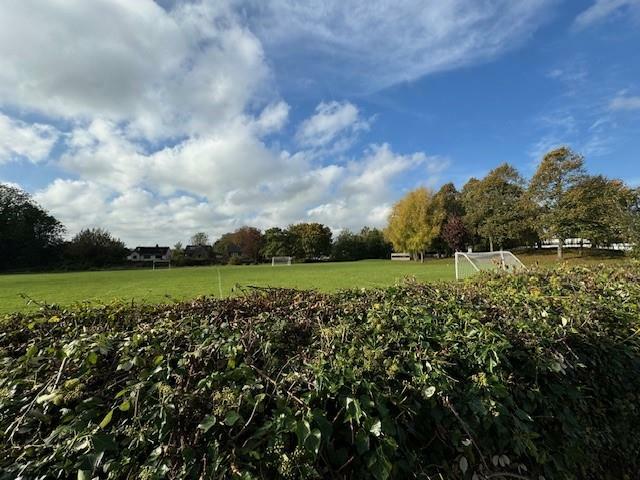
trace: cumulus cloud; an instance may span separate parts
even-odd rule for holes
[[[591,6],[579,14],[574,21],[574,28],[580,30],[591,26],[615,14],[618,14],[625,9],[632,9],[637,13],[640,8],[640,0],[596,0]]]
[[[317,148],[326,146],[331,143],[339,143],[344,150],[349,147],[359,132],[368,130],[370,125],[368,120],[362,119],[359,110],[355,105],[347,101],[341,102],[334,101],[330,102],[322,102],[316,107],[314,115],[302,122],[296,133],[296,139],[301,146]]]
[[[151,0],[122,1],[98,0],[88,2],[81,0],[56,1],[8,0],[0,5],[0,102],[68,119],[101,117],[112,121],[129,123],[133,132],[146,138],[171,137],[203,132],[243,113],[247,105],[267,83],[269,74],[259,40],[237,21],[229,2],[184,2],[168,12]]]
[[[8,0],[0,4],[0,107],[38,117],[57,127],[21,121],[0,114],[0,162],[22,157],[37,162],[49,160],[68,177],[58,178],[35,193],[35,199],[67,225],[70,235],[85,227],[105,227],[130,244],[183,241],[195,231],[206,231],[213,237],[247,223],[261,228],[301,221],[321,221],[337,229],[384,224],[391,203],[406,184],[435,181],[448,161],[419,152],[399,153],[386,143],[355,149],[357,139],[372,123],[352,101],[321,102],[307,119],[292,127],[291,152],[283,147],[280,135],[288,124],[290,107],[274,87],[275,73],[265,51],[277,44],[317,45],[322,55],[355,62],[351,69],[384,85],[493,55],[533,30],[530,24],[547,0],[527,0],[516,6],[502,0],[489,1],[484,10],[453,0],[436,3],[426,11],[418,3],[405,0],[395,9],[384,0],[372,9],[363,2],[351,7],[328,1],[324,19],[305,6],[279,1],[269,5],[237,0],[169,2],[164,9],[152,0],[96,0],[90,4],[82,0]],[[279,21],[292,21],[283,38],[270,38],[272,14],[283,13]],[[381,30],[374,39],[370,29],[379,22]],[[410,37],[423,39],[419,46],[407,44]],[[256,28],[256,14],[264,21],[264,28]],[[52,147],[60,150],[51,161]],[[522,25],[524,32],[513,33]]]
[[[295,0],[249,0],[249,23],[266,47],[267,53],[290,72],[287,76],[304,88],[318,84],[349,93],[378,90],[401,82],[414,80],[425,75],[487,60],[519,45],[533,33],[544,21],[550,0],[490,0],[479,2],[471,2],[464,0],[381,0],[374,2],[367,0],[313,0],[302,2]],[[295,68],[302,59],[313,59],[313,65],[306,69],[304,78]]]
[[[57,140],[59,136],[59,132],[54,128],[50,126],[36,123],[32,124],[17,120],[0,113],[0,164],[19,159],[26,159],[35,163],[46,159]]]

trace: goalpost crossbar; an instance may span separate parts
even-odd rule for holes
[[[500,251],[492,252],[455,252],[455,272],[457,280],[467,277],[482,271],[502,270],[503,271],[512,271],[526,270],[525,266],[511,251]]]

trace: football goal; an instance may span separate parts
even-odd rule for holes
[[[290,256],[280,256],[276,257],[272,257],[272,266],[287,265],[291,266],[292,262],[292,257]]]
[[[510,272],[514,272],[527,269],[523,263],[512,253],[508,251],[499,251],[495,252],[455,252],[455,271],[457,280],[466,278],[482,271],[487,271],[500,270]]]

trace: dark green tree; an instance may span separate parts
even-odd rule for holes
[[[0,183],[0,270],[44,267],[49,266],[58,262],[64,228],[62,224],[33,201],[31,197],[21,189]]]
[[[90,229],[84,229],[74,236],[72,240],[65,245],[65,257],[72,265],[84,268],[88,268],[92,267],[101,268],[111,266],[122,265],[125,261],[128,251],[124,243],[119,239],[114,237],[106,230],[99,228],[94,228]]]
[[[300,223],[289,226],[288,231],[292,238],[294,249],[294,256],[307,259],[316,258],[323,256],[327,256],[331,254],[332,240],[332,233],[328,226],[318,223]]]
[[[264,232],[264,244],[262,250],[262,256],[268,259],[272,257],[283,256],[293,256],[294,252],[292,237],[289,231],[276,227],[268,229]]]

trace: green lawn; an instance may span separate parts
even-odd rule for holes
[[[158,302],[191,298],[201,295],[229,296],[236,286],[265,286],[286,287],[327,291],[349,288],[381,287],[395,283],[404,277],[411,276],[421,281],[454,280],[453,259],[428,260],[423,264],[411,262],[394,262],[386,260],[317,264],[303,264],[273,267],[269,265],[177,268],[169,270],[125,270],[61,273],[0,275],[0,314],[33,309],[20,294],[24,294],[36,301],[66,305],[85,300],[104,302],[121,299],[150,302]],[[525,264],[556,265],[553,251],[543,255],[520,255]],[[604,256],[579,257],[576,252],[568,252],[567,262],[572,263],[584,263],[621,261]]]
[[[229,296],[236,286],[264,286],[287,287],[328,291],[357,287],[373,287],[390,285],[409,275],[423,281],[454,278],[453,260],[430,260],[424,264],[409,262],[393,262],[386,260],[316,264],[301,264],[274,267],[267,265],[173,268],[153,271],[148,269],[62,273],[0,275],[0,314],[15,311],[26,311],[30,308],[19,294],[24,294],[36,300],[65,305],[84,300],[105,301],[120,299],[153,302],[190,298],[201,295]]]

